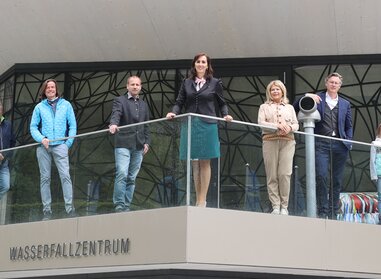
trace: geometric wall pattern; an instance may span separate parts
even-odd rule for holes
[[[111,211],[111,201],[114,173],[113,154],[102,154],[101,150],[112,150],[113,139],[105,130],[108,126],[113,99],[126,92],[126,80],[129,75],[138,75],[142,78],[142,89],[141,97],[148,103],[151,119],[163,118],[173,105],[181,81],[187,74],[187,64],[181,67],[164,67],[160,69],[134,69],[98,71],[87,70],[82,72],[60,71],[51,70],[39,73],[33,72],[16,73],[0,84],[0,99],[3,103],[7,117],[12,120],[18,145],[33,143],[29,130],[30,119],[34,108],[38,101],[38,92],[43,81],[49,78],[57,79],[60,90],[65,98],[71,102],[75,111],[78,127],[78,134],[94,132],[93,136],[78,138],[71,151],[71,172],[78,172],[74,179],[75,191],[78,205],[88,206],[90,200],[88,184],[94,181],[101,185],[100,197],[97,206],[98,213]],[[280,70],[276,67],[261,74],[261,67],[247,66],[244,74],[229,69],[229,65],[220,62],[219,68],[215,66],[216,77],[221,69],[225,98],[228,102],[229,112],[237,120],[250,123],[256,123],[259,106],[265,101],[265,89],[270,80],[288,77],[290,82],[286,82],[289,100],[294,100],[307,92],[316,92],[324,89],[324,78],[328,73],[336,71],[342,74],[345,79],[340,94],[351,102],[354,128],[354,140],[368,142],[375,138],[375,129],[380,120],[381,64],[336,64],[322,63],[318,65],[287,65]],[[243,209],[247,204],[247,185],[246,164],[250,165],[251,170],[255,175],[255,183],[260,188],[261,210],[268,210],[262,154],[260,129],[252,126],[221,123],[220,128],[222,155],[220,161],[213,164],[215,172],[220,167],[221,197],[220,207]],[[184,204],[184,189],[178,185],[185,165],[177,160],[176,138],[169,139],[171,134],[179,128],[158,124],[152,128],[157,135],[168,140],[168,145],[151,146],[152,156],[145,160],[138,178],[142,181],[143,186],[137,187],[134,205],[140,208],[146,208]],[[38,171],[34,151],[30,150],[16,153],[13,165],[13,171],[26,173],[22,179],[12,173],[12,203],[25,204],[34,202],[36,209],[35,216],[21,216],[19,221],[38,219],[39,207]],[[375,187],[369,177],[369,147],[354,144],[346,169],[344,191],[375,191]],[[302,191],[304,182],[304,144],[303,136],[297,136],[297,149],[294,162],[298,167],[299,179]],[[61,189],[57,186],[54,200],[62,203]],[[33,190],[25,191],[25,183],[30,179]],[[169,185],[169,196],[162,191]],[[152,169],[163,170],[161,174],[154,173]],[[56,177],[52,184],[60,185]],[[26,194],[36,197],[27,200]],[[27,178],[26,168],[30,171]]]

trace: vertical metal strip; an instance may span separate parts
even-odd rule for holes
[[[188,123],[187,136],[187,156],[186,167],[187,171],[186,178],[187,182],[186,183],[186,205],[189,206],[190,204],[190,194],[191,174],[191,157],[190,159],[191,151],[191,117],[189,114],[187,122]]]
[[[220,169],[221,171],[220,162],[221,164],[220,160],[221,156],[219,157],[218,157],[217,176],[217,208],[220,208],[220,189],[221,191],[220,184]]]

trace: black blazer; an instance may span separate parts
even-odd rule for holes
[[[222,117],[228,115],[228,108],[225,101],[223,97],[223,91],[222,84],[221,80],[216,78],[212,78],[205,83],[201,89],[197,92],[196,88],[196,84],[194,80],[188,78],[183,81],[175,104],[172,110],[172,112],[176,114],[180,114],[183,107],[185,108],[185,113],[196,113],[211,116],[219,116],[216,112],[216,106],[220,111],[217,113],[221,113]],[[204,121],[208,123],[215,123],[218,121],[213,119],[200,118]]]
[[[110,125],[124,126],[130,124],[137,123],[149,120],[149,110],[147,104],[140,98],[136,101],[132,98],[128,99],[128,94],[118,97],[114,99],[111,117],[110,121]],[[149,128],[147,124],[143,124],[135,126],[121,129],[115,136],[115,147],[141,149],[144,147],[144,144],[150,144],[150,133]]]

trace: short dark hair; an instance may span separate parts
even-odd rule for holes
[[[127,86],[129,83],[131,78],[138,78],[140,81],[141,84],[141,78],[139,76],[133,75],[134,76],[129,76],[127,79]]]

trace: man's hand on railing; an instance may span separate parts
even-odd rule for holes
[[[166,118],[171,119],[173,119],[176,115],[176,114],[172,112],[168,112],[166,116]]]
[[[47,149],[49,148],[49,142],[50,142],[48,138],[44,138],[42,141],[43,146]]]
[[[109,131],[111,134],[115,134],[118,130],[119,132],[119,127],[118,129],[117,125],[113,124],[109,126]]]

